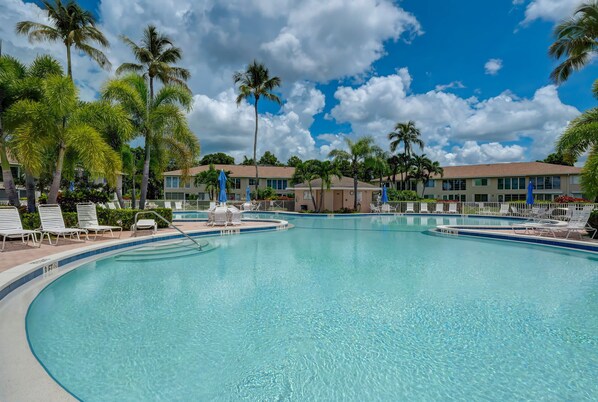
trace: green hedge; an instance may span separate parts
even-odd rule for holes
[[[97,212],[98,220],[100,225],[121,226],[124,230],[128,230],[134,222],[135,214],[142,210],[121,209],[113,210],[98,207]],[[39,229],[41,225],[38,213],[21,213],[22,226],[26,229]],[[78,223],[76,212],[62,212],[66,227],[77,227]],[[155,211],[170,222],[172,221],[172,210],[165,208],[156,208]],[[150,214],[147,214],[140,217],[140,219],[155,219],[158,224],[159,228],[165,228],[169,226],[158,218]]]

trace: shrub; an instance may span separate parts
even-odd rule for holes
[[[591,202],[591,201],[581,198],[577,198],[569,196],[564,195],[562,196],[556,197],[554,200],[555,203],[587,203]]]
[[[391,188],[387,190],[387,194],[390,201],[418,201],[420,198],[415,191],[407,190],[398,191],[398,190]]]
[[[108,192],[96,189],[82,189],[74,191],[64,191],[58,194],[57,201],[58,205],[60,205],[63,212],[76,212],[76,204],[86,202],[101,203],[105,203],[111,200],[111,198]],[[47,195],[43,194],[39,199],[39,204],[47,204]]]

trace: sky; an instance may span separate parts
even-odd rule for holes
[[[554,142],[572,119],[596,104],[591,92],[596,65],[590,65],[557,88],[548,77],[557,62],[547,55],[555,24],[571,15],[581,0],[402,0],[275,0],[80,0],[80,4],[97,15],[99,26],[112,44],[105,52],[113,64],[112,71],[102,70],[83,54],[73,57],[73,73],[83,99],[92,100],[121,63],[133,61],[133,56],[118,36],[125,35],[138,43],[145,25],[154,24],[182,48],[184,59],[178,64],[192,71],[189,86],[193,93],[193,110],[188,114],[189,124],[201,143],[202,155],[222,151],[235,157],[237,162],[252,154],[254,122],[253,105],[245,102],[238,106],[232,75],[255,59],[265,64],[283,82],[278,92],[283,105],[260,101],[258,157],[268,149],[284,161],[294,154],[303,159],[326,158],[331,149],[346,147],[343,139],[371,135],[384,150],[389,148],[387,136],[397,122],[415,121],[426,145],[422,153],[444,165],[452,165],[539,160],[554,151]],[[64,63],[66,51],[60,43],[32,43],[14,33],[15,22],[25,20],[44,22],[46,14],[34,2],[19,0],[0,1],[0,37],[3,41],[3,51],[29,63],[38,54],[50,53]]]

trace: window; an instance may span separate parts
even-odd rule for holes
[[[267,187],[270,187],[276,190],[283,190],[287,188],[287,180],[285,179],[267,179]]]
[[[538,177],[534,177],[530,178],[530,181],[533,185],[536,190],[540,190],[561,189],[561,180],[560,176],[540,176]]]
[[[448,195],[443,195],[443,200],[454,201],[466,202],[466,195],[462,194],[463,195],[457,194],[450,194]]]
[[[435,185],[435,180],[431,179],[428,179],[425,184],[425,187],[428,188],[433,188]]]
[[[251,186],[255,186],[256,184],[256,179],[252,178],[249,178],[249,185]]]
[[[312,199],[311,195],[309,191],[304,191],[303,194],[303,199],[306,200],[310,200]]]
[[[499,202],[524,201],[526,200],[526,194],[506,194],[504,195],[499,195]]]
[[[475,194],[474,197],[474,201],[477,202],[488,202],[488,194]]]
[[[580,176],[576,175],[572,176],[570,176],[569,180],[570,184],[579,185],[580,183]],[[559,176],[559,180],[560,182],[560,178]]]
[[[231,181],[231,187],[234,189],[241,189],[241,179],[239,178],[232,178]]]
[[[554,194],[534,194],[534,197],[535,201],[553,201]]]
[[[442,185],[443,191],[462,191],[466,190],[466,183],[464,179],[452,179],[448,180],[443,180]]]
[[[488,184],[488,179],[486,178],[481,178],[477,179],[474,179],[473,181],[473,185],[477,187],[483,186],[487,186]]]
[[[168,176],[165,178],[166,188],[179,188],[180,186],[180,179],[181,178],[177,177]]]
[[[519,189],[521,190],[526,188],[526,184],[525,177],[508,177],[504,178],[498,178],[498,190],[508,190],[512,189],[515,190]]]

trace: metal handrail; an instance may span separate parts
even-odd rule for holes
[[[202,250],[202,245],[188,235],[163,217],[163,216],[152,210],[147,210],[149,211],[145,211],[137,212],[135,215],[135,228],[138,221],[138,217],[139,215],[148,214],[152,214],[156,216],[166,223],[167,223],[169,228],[173,228],[183,235],[185,237],[190,240],[197,245],[200,251]]]

